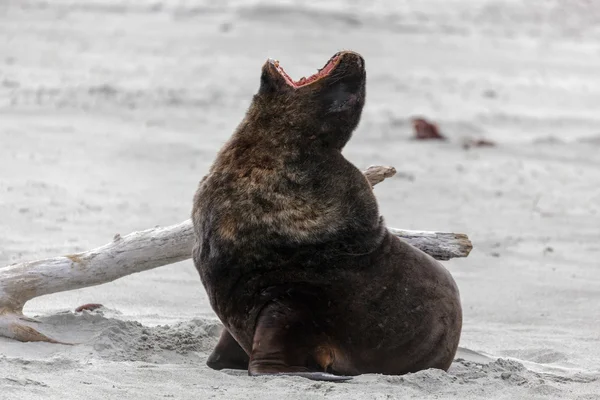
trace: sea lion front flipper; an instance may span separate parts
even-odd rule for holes
[[[206,362],[207,366],[215,370],[230,369],[247,369],[249,364],[249,357],[239,344],[232,336],[227,329],[223,329],[218,343]]]
[[[347,381],[352,377],[336,375],[325,371],[333,371],[334,352],[327,343],[324,334],[317,329],[313,314],[304,302],[287,299],[279,299],[273,301],[262,310],[257,321],[253,342],[248,371],[250,376],[271,375],[277,375],[298,376],[320,381]]]

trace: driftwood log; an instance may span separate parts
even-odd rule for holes
[[[191,219],[181,223],[166,227],[160,227],[132,233],[122,237],[117,234],[111,243],[85,252],[36,261],[14,264],[0,269],[0,335],[22,341],[44,341],[54,343],[62,343],[43,334],[37,330],[40,323],[23,315],[22,311],[26,302],[38,296],[103,284],[125,276],[181,261],[190,258],[194,241],[193,229]],[[454,233],[411,231],[390,228],[391,232],[437,259],[444,260],[456,257],[466,257],[472,248],[471,243],[466,235]],[[396,173],[392,167],[372,167],[363,173],[373,186]]]

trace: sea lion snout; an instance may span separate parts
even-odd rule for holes
[[[365,72],[365,62],[363,57],[358,53],[351,51],[345,51],[337,53],[339,61],[335,68],[337,72],[340,68],[343,72],[348,74],[353,73],[360,75]]]

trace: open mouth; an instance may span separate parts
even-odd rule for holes
[[[314,74],[308,77],[303,77],[296,81],[293,80],[284,70],[280,65],[279,61],[271,59],[269,61],[277,70],[280,74],[285,80],[287,84],[296,89],[302,87],[309,85],[327,76],[334,70],[338,63],[341,57],[342,53],[337,53],[331,58],[324,67],[320,69]]]

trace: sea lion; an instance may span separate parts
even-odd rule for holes
[[[319,380],[343,380],[350,376],[366,373],[398,375],[430,368],[448,369],[456,353],[462,326],[462,312],[458,289],[449,272],[433,258],[391,234],[386,228],[370,184],[360,170],[343,157],[341,151],[358,125],[365,102],[366,73],[364,59],[356,52],[344,51],[334,55],[321,70],[309,78],[294,82],[274,59],[263,65],[259,88],[244,118],[228,142],[223,146],[195,194],[192,215],[196,240],[193,259],[213,309],[225,327],[219,343],[206,363],[213,368],[248,368],[249,375],[292,374]]]

